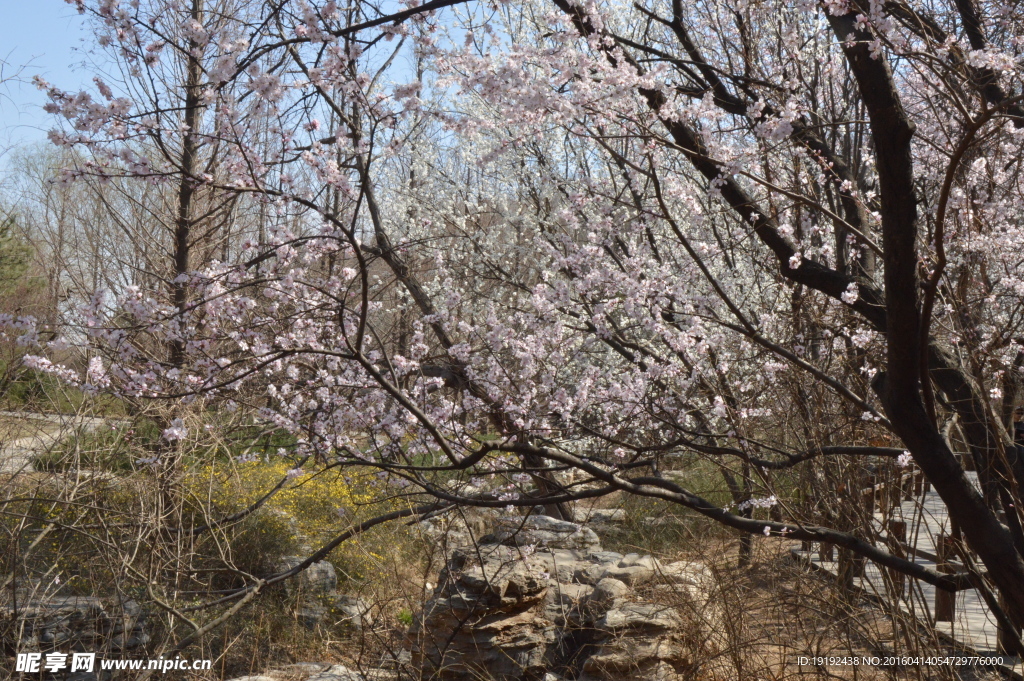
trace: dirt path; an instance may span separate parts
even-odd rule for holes
[[[32,462],[37,455],[59,444],[62,439],[77,429],[90,431],[106,423],[108,419],[75,415],[24,413],[1,411],[0,416],[0,473],[10,475],[35,471]]]

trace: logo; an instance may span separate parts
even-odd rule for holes
[[[49,653],[44,656],[42,653],[19,653],[16,658],[16,672],[37,673],[43,670],[49,672],[58,672],[66,669],[72,672],[93,672],[95,663],[95,653],[72,653],[69,661],[69,655],[65,653]]]

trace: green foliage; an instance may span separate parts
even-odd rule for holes
[[[116,417],[123,416],[125,412],[125,405],[112,396],[88,396],[75,387],[63,383],[53,375],[25,367],[19,355],[9,359],[0,359],[0,409],[14,411],[25,410],[40,413],[54,413],[63,414],[78,413],[87,408],[92,414]]]
[[[134,470],[138,459],[150,456],[160,444],[160,428],[152,419],[137,419],[132,422],[99,427],[89,430],[79,429],[65,437],[59,446],[40,453],[33,460],[34,468],[39,471],[62,472],[80,469],[98,470],[117,473],[125,473]]]
[[[161,446],[161,428],[153,418],[137,417],[130,421],[122,420],[109,426],[85,430],[80,429],[68,435],[59,447],[40,454],[33,460],[36,470],[58,472],[80,469],[87,469],[118,473],[124,473],[137,469],[137,460],[151,457]],[[264,460],[280,448],[287,449],[295,445],[295,437],[283,430],[268,431],[259,425],[232,427],[229,440],[199,443],[183,453],[185,460],[191,464],[202,465],[217,462],[228,462],[243,454]],[[115,414],[124,407],[110,401],[102,404],[102,413]]]
[[[56,378],[41,372],[27,368],[22,365],[20,356],[7,360],[0,360],[0,397],[3,401],[4,408],[8,410],[15,410],[20,407],[29,405],[33,406],[33,411],[48,411],[38,406],[52,401],[52,397],[56,395],[62,388]]]

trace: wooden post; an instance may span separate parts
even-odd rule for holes
[[[864,577],[866,561],[864,557],[851,552],[849,557],[850,567],[850,574],[854,577]]]
[[[863,577],[865,573],[866,560],[864,556],[852,552],[849,552],[849,556],[851,563],[851,573],[853,577]],[[854,536],[862,540],[866,538],[861,531],[855,529],[853,532]]]
[[[876,502],[877,509],[884,517],[888,514],[890,507],[890,498],[892,493],[890,481],[886,480],[885,482],[875,488]]]
[[[937,587],[935,591],[935,599],[934,616],[936,622],[953,622],[955,618],[955,606],[956,592],[942,589]],[[951,574],[954,570],[948,561],[953,555],[953,539],[943,533],[938,533],[935,539],[937,560],[936,571],[946,574]]]
[[[807,540],[801,541],[801,552],[810,552],[812,549],[812,542]]]
[[[853,596],[854,579],[857,575],[857,565],[852,552],[841,546],[838,551],[837,572],[837,577],[838,587],[843,599],[849,601]]]
[[[827,542],[821,542],[819,545],[819,560],[823,562],[825,561],[834,562],[834,545]]]
[[[866,485],[863,491],[863,505],[865,513],[869,516],[873,516],[875,509],[875,498],[877,493],[876,486],[876,479],[874,475],[865,477]]]
[[[907,525],[905,521],[898,521],[894,520],[889,522],[889,536],[894,542],[893,552],[895,556],[902,558],[906,558],[905,546]],[[891,569],[889,573],[897,596],[902,596],[904,591],[905,579],[905,575],[897,570]]]
[[[1006,655],[1017,656],[1017,642],[1020,638],[1022,633],[1019,628],[1015,631],[1006,629],[1000,624],[997,628],[997,652],[1002,655]],[[1000,593],[999,598],[999,605],[1005,612],[1007,608],[1004,597]]]
[[[924,475],[922,469],[916,469],[913,478],[914,482],[913,491],[914,496],[921,497],[924,493]]]

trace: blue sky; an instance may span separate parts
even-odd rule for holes
[[[82,18],[73,7],[62,0],[0,0],[3,11],[0,15],[0,59],[8,63],[3,67],[5,78],[22,66],[20,80],[25,82],[8,82],[0,86],[0,153],[10,145],[26,144],[43,139],[49,126],[48,116],[40,110],[45,98],[31,83],[32,76],[38,74],[64,89],[76,89],[91,79],[84,69],[75,70],[73,65],[84,61],[83,42],[86,34],[82,27]]]

